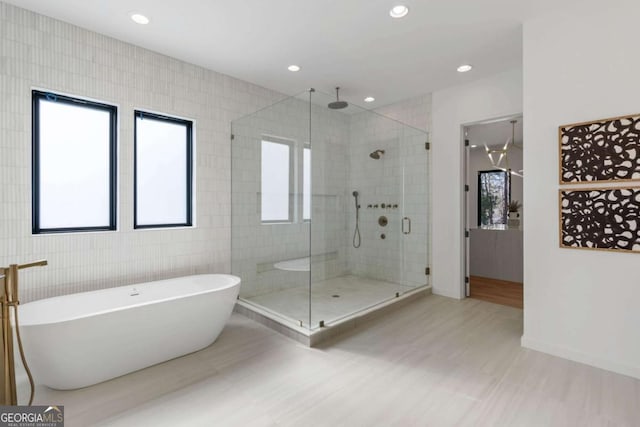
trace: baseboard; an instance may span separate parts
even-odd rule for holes
[[[552,344],[529,338],[523,335],[521,338],[521,346],[527,348],[577,362],[620,374],[640,379],[640,366],[635,366],[617,363],[611,360],[589,355],[566,347]]]
[[[446,291],[441,290],[436,288],[432,288],[432,294],[460,300],[464,298],[459,294],[461,293],[457,293]]]

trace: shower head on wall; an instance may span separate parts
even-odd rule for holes
[[[336,101],[332,102],[328,104],[328,108],[333,109],[343,109],[347,107],[348,105],[349,104],[345,101],[340,101],[339,98],[339,87],[336,87]]]
[[[353,191],[352,195],[357,198],[359,195],[358,191]]]
[[[377,160],[381,158],[381,156],[385,154],[385,151],[380,149],[378,149],[368,155],[373,159],[375,159]]]

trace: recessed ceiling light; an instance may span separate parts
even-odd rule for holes
[[[463,73],[467,72],[471,70],[472,70],[473,66],[468,64],[463,64],[465,65],[460,65],[457,69],[458,72]]]
[[[474,145],[469,146],[472,148],[477,148],[477,145],[474,144]]]
[[[370,96],[369,96],[365,98],[364,101],[365,102],[369,103],[375,101],[375,98]]]
[[[407,15],[409,11],[408,7],[403,5],[396,5],[391,9],[389,13],[392,18],[401,18]]]
[[[288,70],[292,72],[296,72],[300,70],[300,67],[297,65],[290,65],[289,67],[288,65]]]
[[[137,13],[132,13],[130,16],[133,21],[138,24],[145,25],[149,23],[150,22],[149,18],[144,15]]]

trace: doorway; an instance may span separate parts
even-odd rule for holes
[[[464,221],[465,286],[466,296],[516,308],[523,309],[523,224],[525,219],[522,213],[524,175],[523,164],[523,119],[520,115],[463,126],[465,184],[463,217]]]

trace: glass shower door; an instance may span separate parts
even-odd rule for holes
[[[334,96],[317,91],[312,96],[311,118],[312,178],[311,261],[310,308],[312,329],[331,324],[391,299],[404,292],[404,233],[409,233],[410,220],[404,220],[404,155],[402,149],[404,125],[376,113],[354,105],[338,110],[328,109],[328,104],[336,100]]]
[[[290,326],[309,327],[310,224],[305,215],[310,203],[302,196],[306,170],[304,165],[309,139],[309,92],[288,98],[252,114],[233,121],[231,131],[232,184],[231,213],[232,273],[242,278],[239,300],[264,314]]]
[[[404,178],[403,193],[403,214],[404,224],[402,244],[403,248],[403,274],[400,289],[401,294],[427,285],[430,274],[429,263],[429,248],[428,243],[429,219],[428,215],[429,209],[430,186],[429,179],[429,155],[428,134],[422,130],[403,125],[401,144],[402,165]]]

